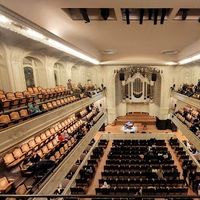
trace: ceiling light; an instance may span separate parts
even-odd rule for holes
[[[195,55],[191,57],[184,59],[180,60],[179,63],[181,65],[183,65],[191,62],[196,61],[200,59],[200,54],[196,54],[198,55]]]
[[[0,15],[0,23],[6,24],[7,23],[11,22],[11,20],[3,15]]]
[[[102,53],[108,55],[112,55],[116,53],[116,50],[114,49],[107,49],[103,51],[102,52]]]
[[[163,54],[170,55],[175,55],[179,52],[176,50],[164,50],[160,52]]]
[[[165,65],[174,66],[172,65],[177,65],[179,63],[171,61],[170,62],[166,62]]]
[[[44,39],[46,37],[40,33],[37,32],[29,28],[26,30],[26,32],[27,34],[32,37],[40,39]]]
[[[53,47],[64,52],[74,56],[82,59],[86,61],[90,62],[94,64],[100,64],[100,62],[99,61],[84,54],[80,52],[65,45],[55,40],[49,39],[48,40],[48,44]]]
[[[0,26],[15,32],[31,39],[33,39],[44,44],[55,48],[59,50],[64,52],[81,59],[96,65],[100,64],[100,62],[94,58],[93,58],[74,49],[62,43],[52,39],[30,28],[23,25],[17,21],[15,21],[11,20],[3,15],[0,14]]]

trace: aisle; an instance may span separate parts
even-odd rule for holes
[[[104,151],[104,154],[99,163],[94,177],[93,180],[88,189],[87,195],[93,195],[97,194],[95,192],[95,188],[99,187],[99,179],[101,179],[101,172],[105,171],[104,170],[104,166],[106,163],[108,153],[109,153],[112,146],[112,141],[109,141],[107,147]]]
[[[181,164],[178,159],[174,151],[169,144],[167,140],[166,142],[166,145],[168,149],[168,151],[169,151],[171,155],[173,160],[174,160],[174,165],[178,166],[177,167],[178,172],[180,172],[180,178],[183,179],[182,172],[183,172]],[[196,195],[196,193],[194,193],[192,189],[189,187],[188,188],[188,195]]]

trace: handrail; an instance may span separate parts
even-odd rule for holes
[[[199,108],[200,106],[200,100],[196,99],[197,98],[189,97],[187,96],[182,94],[175,91],[172,92],[173,97],[174,97],[180,101],[186,104],[188,104],[194,107]]]
[[[200,151],[200,140],[193,132],[189,130],[187,126],[180,121],[174,114],[173,117],[171,117],[172,122],[175,124],[182,134],[186,136],[188,139],[188,140],[192,142],[196,149]]]
[[[17,199],[22,199],[35,198],[35,199],[39,198],[43,198],[49,200],[53,198],[69,199],[76,198],[84,198],[88,199],[88,198],[92,199],[99,198],[105,199],[112,198],[124,198],[128,199],[139,198],[167,198],[165,199],[174,198],[192,198],[198,200],[200,199],[200,195],[148,195],[127,195],[18,195],[4,194],[0,194],[0,198],[2,199],[3,198],[12,197]]]

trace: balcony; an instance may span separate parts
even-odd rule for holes
[[[180,121],[176,116],[172,116],[174,117],[171,117],[172,122],[175,124],[182,134],[186,136],[191,143],[194,144],[194,145],[199,152],[200,150],[200,140],[193,132],[189,130],[187,126]]]
[[[197,108],[200,108],[200,100],[190,97],[186,96],[176,92],[172,92],[172,96],[178,100],[190,105]]]
[[[64,106],[48,112],[23,123],[19,124],[15,126],[4,130],[0,132],[0,142],[1,140],[0,147],[0,152],[2,152],[19,143],[26,139],[27,139],[39,132],[45,129],[51,125],[54,124],[70,115],[80,110],[97,101],[103,98],[104,97],[104,93],[102,92],[95,95],[90,98],[86,98]]]

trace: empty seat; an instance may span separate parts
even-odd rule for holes
[[[46,104],[42,104],[42,108],[44,111],[48,111],[48,108]]]
[[[11,105],[13,106],[17,106],[19,104],[20,100],[21,99],[16,98],[13,92],[10,92],[6,93],[6,95],[7,99],[11,101]]]
[[[15,94],[16,98],[20,99],[20,104],[26,104],[27,103],[27,99],[26,98],[23,94],[22,92],[15,92]]]
[[[16,194],[20,195],[24,195],[29,193],[30,189],[29,190],[25,184],[20,184],[22,185],[18,186],[15,192]]]
[[[53,107],[51,103],[49,101],[47,104],[48,109],[51,109],[49,110],[53,109]]]
[[[0,193],[5,193],[9,192],[9,191],[12,187],[13,182],[10,181],[6,178],[8,177],[3,177],[1,178],[0,179]]]
[[[24,158],[21,148],[15,148],[13,152],[13,155],[15,158],[16,159]]]
[[[34,139],[33,139],[29,141],[28,144],[29,145],[31,149],[35,148],[37,145]]]
[[[27,109],[23,109],[19,111],[20,117],[23,119],[25,119],[29,117],[29,114]]]
[[[9,115],[0,115],[0,125],[3,126],[7,126],[11,121]]]
[[[57,108],[58,106],[56,102],[57,101],[52,101],[52,104],[54,108]]]
[[[42,151],[45,155],[49,153],[50,151],[47,146],[43,146],[41,150],[42,150]]]
[[[21,148],[22,152],[26,154],[26,153],[30,152],[30,148],[28,144],[29,143],[25,143],[21,145]]]
[[[41,140],[40,136],[36,136],[35,139],[36,144],[39,145],[41,144],[42,146],[42,138]]]
[[[50,143],[47,143],[47,146],[49,150],[53,150],[54,148],[54,146],[52,142],[48,142]]]
[[[19,121],[21,118],[18,112],[12,112],[11,111],[10,116],[11,121]]]
[[[40,137],[42,141],[46,141],[47,139],[47,135],[44,133],[43,132],[40,136]]]

